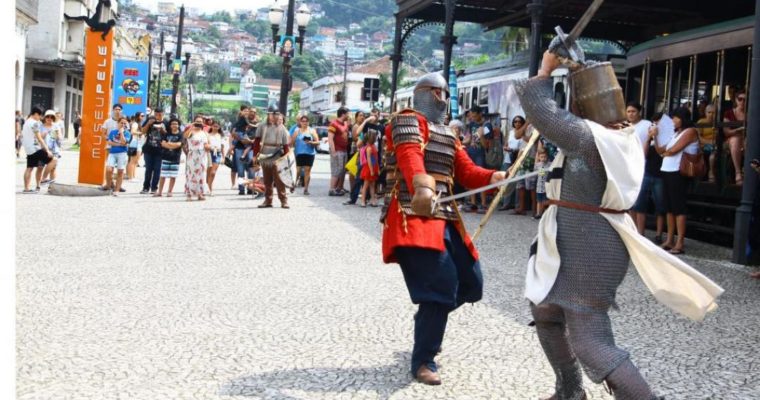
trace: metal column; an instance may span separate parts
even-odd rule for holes
[[[179,88],[179,82],[181,71],[181,63],[180,65],[179,71],[175,70],[173,74],[172,86],[171,115],[174,116],[177,112],[178,104],[177,99]],[[182,54],[182,50],[183,28],[185,11],[184,6],[180,6],[179,23],[177,39],[177,46],[175,56],[175,63],[179,61]]]
[[[392,114],[395,110],[395,95],[398,83],[398,75],[401,61],[403,60],[401,53],[402,49],[402,44],[401,40],[402,34],[403,22],[404,18],[397,14],[395,16],[396,19],[394,35],[394,51],[391,56],[392,64],[391,89],[390,98],[390,110]]]
[[[748,92],[748,104],[745,109],[747,113],[746,121],[747,125],[747,140],[745,152],[744,165],[745,176],[742,191],[742,198],[736,213],[732,262],[746,264],[753,259],[757,260],[760,249],[749,247],[750,229],[757,231],[759,222],[756,208],[760,206],[755,203],[759,177],[749,165],[752,159],[760,158],[760,113],[757,109],[753,110],[752,106],[760,103],[760,52],[756,51],[760,48],[760,29],[754,29],[752,61],[750,84]],[[760,0],[755,0],[755,27],[760,26]],[[753,219],[753,207],[756,212]]]
[[[534,76],[537,74],[540,64],[542,54],[541,49],[541,34],[543,14],[545,7],[544,0],[534,0],[529,4],[527,6],[528,12],[531,16],[531,29],[530,52],[529,76]]]
[[[444,58],[444,62],[442,70],[442,73],[448,84],[449,74],[448,72],[450,68],[452,55],[452,48],[455,43],[457,38],[453,35],[454,21],[454,17],[456,5],[456,0],[446,0],[445,5],[445,23],[444,34],[441,38],[441,43],[443,44]]]

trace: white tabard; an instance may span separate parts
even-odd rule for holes
[[[633,221],[627,213],[621,214],[601,213],[621,237],[642,280],[657,300],[671,309],[693,320],[701,321],[707,313],[716,309],[715,299],[723,293],[723,289],[699,272],[639,234]],[[600,208],[627,210],[631,208],[637,199],[642,182],[645,161],[640,141],[631,128],[612,130],[591,121],[585,120],[592,132],[607,173],[607,184]],[[557,277],[561,261],[556,243],[557,225],[557,206],[553,205],[546,209],[538,227],[538,233],[534,242],[537,247],[536,254],[529,259],[526,280],[525,296],[535,304],[540,304],[548,295]],[[548,199],[560,200],[562,179],[553,179],[545,185]],[[552,168],[562,166],[565,156],[561,153],[555,158]]]

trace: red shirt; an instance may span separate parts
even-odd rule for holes
[[[334,134],[334,146],[336,152],[347,152],[348,148],[348,123],[339,120],[337,118],[331,122],[327,131]]]
[[[394,253],[395,247],[415,247],[441,251],[445,251],[444,238],[444,231],[447,220],[407,215],[404,222],[404,216],[398,204],[398,200],[394,198],[390,203],[383,230],[382,245],[384,263],[397,263]],[[399,171],[402,173],[412,196],[414,192],[412,182],[413,176],[420,173],[426,173],[424,166],[424,156],[421,146],[414,144],[406,143],[394,148],[390,123],[386,128],[385,134],[386,140],[386,151],[395,151]],[[458,139],[454,162],[454,177],[456,181],[466,188],[476,188],[489,184],[494,171],[479,167],[473,163]],[[473,258],[477,260],[479,257],[476,249],[460,220],[455,224]],[[421,115],[417,114],[421,134],[426,144],[429,134],[427,120]]]

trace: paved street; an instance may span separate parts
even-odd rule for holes
[[[297,193],[290,198],[291,210],[254,208],[259,202],[230,190],[229,170],[221,166],[214,196],[203,202],[186,202],[182,193],[184,178],[179,178],[173,199],[139,195],[143,170],[138,168],[139,182],[125,184],[128,192],[119,197],[78,198],[17,194],[17,385],[18,399],[536,399],[552,394],[553,374],[540,349],[522,291],[528,244],[537,227],[535,220],[498,213],[479,242],[486,282],[483,302],[462,307],[451,317],[440,360],[443,386],[429,387],[413,382],[409,373],[414,307],[410,302],[399,268],[381,263],[379,209],[342,206],[343,198],[327,197],[328,159],[319,155],[310,198]],[[692,323],[655,303],[632,268],[617,298],[622,310],[611,314],[619,345],[627,349],[656,391],[670,399],[759,399],[760,283],[746,277],[750,269],[725,262],[730,250],[687,241],[686,260],[727,289],[718,311],[702,323]],[[66,152],[59,165],[60,183],[75,183],[78,153]],[[587,382],[591,399],[611,399],[602,386]],[[17,191],[21,192],[24,163],[16,165]],[[466,215],[471,233],[481,216]]]

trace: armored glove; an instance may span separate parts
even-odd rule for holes
[[[435,180],[432,176],[425,174],[418,174],[414,176],[412,181],[415,192],[411,202],[412,211],[417,215],[421,216],[430,217],[433,212],[433,200],[435,193]]]
[[[562,41],[559,36],[555,36],[552,40],[548,47],[548,51],[553,53],[562,59],[567,59],[565,60],[577,62],[578,64],[585,65],[585,55],[583,50],[576,40],[571,46],[577,55],[579,59],[575,61],[571,59],[570,54]],[[563,60],[563,64],[565,61]]]

